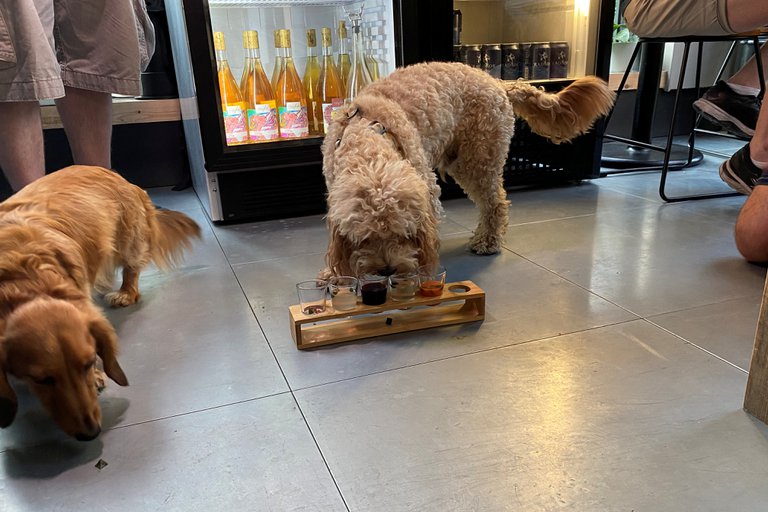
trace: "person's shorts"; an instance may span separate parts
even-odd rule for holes
[[[64,97],[64,86],[93,91],[137,96],[141,92],[140,73],[146,67],[154,49],[154,30],[146,12],[145,0],[0,0],[0,101],[31,101]]]
[[[626,8],[624,15],[627,26],[631,32],[642,37],[677,37],[694,35],[707,36],[724,35],[734,33],[728,22],[726,4],[727,0],[632,0]]]

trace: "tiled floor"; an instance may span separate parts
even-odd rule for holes
[[[666,204],[657,197],[658,173],[613,175],[576,186],[512,192],[509,231],[503,253],[489,257],[471,255],[466,246],[477,213],[466,200],[447,200],[441,254],[451,280],[471,279],[487,291],[487,319],[482,323],[428,330],[301,352],[293,346],[286,307],[296,301],[294,284],[321,269],[327,236],[321,216],[226,226],[210,225],[192,191],[151,190],[156,203],[188,212],[203,225],[204,236],[181,268],[167,275],[151,271],[142,276],[143,300],[138,306],[108,313],[121,337],[121,363],[132,384],[124,389],[112,384],[102,397],[106,431],[95,442],[77,443],[60,434],[21,387],[22,407],[15,423],[0,434],[0,511],[289,511],[540,511],[765,511],[768,503],[768,428],[741,410],[765,270],[742,261],[734,247],[731,230],[744,197]],[[704,166],[672,174],[670,191],[723,188],[716,174],[717,158],[708,158]]]

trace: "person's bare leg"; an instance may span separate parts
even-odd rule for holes
[[[735,228],[735,240],[738,251],[749,261],[763,263],[768,262],[768,185],[757,185],[753,189],[739,213]],[[749,143],[750,157],[757,162],[768,162],[768,101],[764,101],[761,108],[754,135]]]
[[[45,175],[43,136],[39,102],[33,100],[25,102],[0,102],[0,160],[0,164],[9,183],[14,191],[18,191],[24,186]]]
[[[742,66],[743,67],[727,80],[728,83],[750,87],[756,89],[760,89],[760,84],[758,78],[757,67],[754,55]],[[763,44],[760,53],[762,61],[764,74],[768,76],[768,44]]]
[[[737,32],[742,32],[754,30],[762,27],[768,25],[768,2],[751,0],[727,0],[728,22],[733,30]]]
[[[72,151],[74,164],[102,166],[111,169],[112,104],[111,94],[80,89],[65,86],[65,96],[56,100],[56,105]]]
[[[758,263],[768,263],[768,185],[759,185],[754,187],[743,206],[736,221],[735,232],[735,241],[737,249],[747,261]]]

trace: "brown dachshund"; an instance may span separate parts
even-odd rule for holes
[[[17,410],[17,397],[7,378],[12,375],[26,382],[62,430],[78,440],[92,440],[101,432],[101,412],[97,397],[97,355],[101,358],[106,375],[120,385],[127,386],[128,381],[117,360],[118,340],[115,331],[91,296],[93,290],[104,292],[111,289],[116,269],[122,267],[122,284],[119,290],[106,293],[105,299],[112,306],[128,306],[139,299],[138,280],[140,272],[151,262],[162,268],[169,268],[200,234],[200,227],[183,213],[167,210],[157,210],[143,190],[131,184],[113,171],[99,167],[71,166],[41,178],[0,204],[0,428],[12,424]]]

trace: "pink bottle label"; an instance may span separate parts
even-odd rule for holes
[[[302,106],[300,102],[287,102],[285,106],[279,107],[280,133],[283,138],[295,138],[307,136],[309,132],[309,126],[306,106]]]
[[[248,133],[246,123],[246,114],[240,106],[236,105],[229,105],[223,112],[223,116],[227,145],[243,143],[247,141]]]
[[[247,113],[248,117],[249,137],[251,141],[264,141],[277,139],[279,135],[277,113],[273,102],[256,105],[254,109],[248,109]]]
[[[341,98],[333,98],[331,103],[322,103],[323,118],[324,128],[325,133],[327,133],[330,125],[334,117],[334,114],[342,108],[344,104],[344,100]]]

